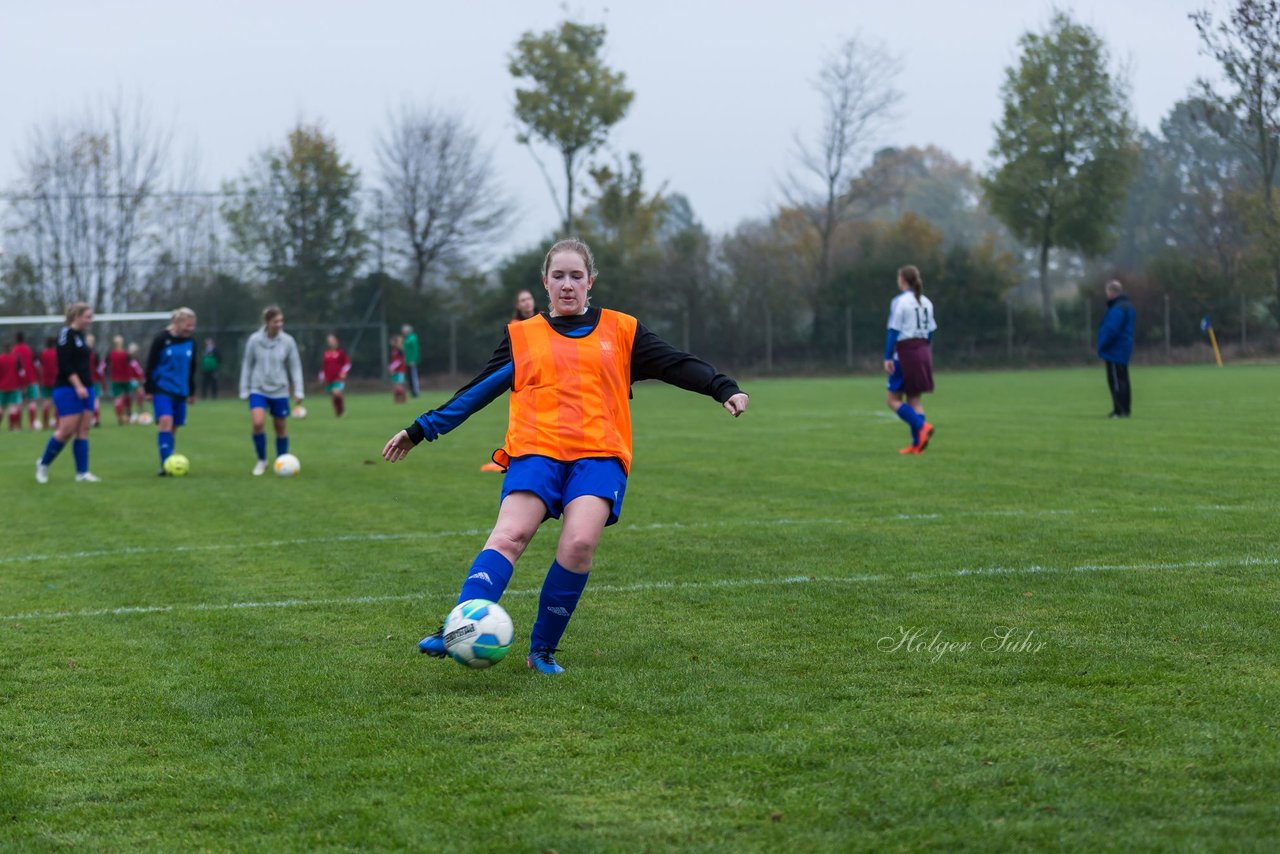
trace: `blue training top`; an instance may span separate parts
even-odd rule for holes
[[[180,337],[173,335],[166,327],[153,340],[146,368],[146,391],[151,394],[162,393],[185,398],[192,394],[196,364],[194,356],[194,340],[190,337]]]

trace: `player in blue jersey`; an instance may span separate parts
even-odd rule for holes
[[[196,314],[189,308],[182,307],[175,310],[167,327],[154,337],[145,369],[145,390],[151,397],[158,432],[157,439],[160,462],[159,476],[165,476],[164,462],[174,453],[176,429],[185,425],[187,405],[194,394],[196,365],[193,334],[196,324]]]
[[[923,293],[923,279],[916,266],[906,265],[898,271],[897,282],[900,293],[891,303],[884,355],[884,369],[889,376],[887,386],[887,405],[911,428],[912,444],[900,450],[899,454],[914,455],[925,451],[934,432],[934,426],[926,421],[922,405],[922,394],[933,391],[932,364],[930,343],[937,326],[932,303]]]
[[[53,395],[58,418],[54,433],[47,443],[45,452],[36,465],[36,481],[42,484],[48,483],[48,468],[69,441],[73,441],[77,482],[97,482],[101,480],[89,471],[89,436],[94,422],[95,390],[92,376],[91,351],[84,332],[94,320],[94,311],[87,303],[74,303],[68,307],[66,317],[67,325],[60,330],[56,345],[58,369]]]

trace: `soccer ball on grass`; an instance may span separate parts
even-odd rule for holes
[[[305,419],[307,415],[307,411],[305,407],[301,405],[297,405],[292,412],[293,417],[297,419]]]
[[[163,468],[166,474],[173,477],[180,477],[184,476],[189,472],[190,466],[189,459],[184,455],[175,453],[166,458],[163,464]]]
[[[143,412],[137,415],[137,423],[144,425],[148,425],[152,423],[152,418],[151,413]]]
[[[454,661],[472,668],[481,669],[489,667],[503,659],[508,653],[514,638],[514,626],[507,612],[497,603],[482,599],[472,599],[459,604],[451,611],[444,624],[444,639],[447,653]]]
[[[275,459],[274,466],[274,471],[277,476],[287,478],[293,477],[299,474],[300,470],[300,462],[298,458],[291,454],[282,454]]]

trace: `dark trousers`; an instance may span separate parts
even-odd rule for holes
[[[1131,390],[1128,369],[1128,365],[1114,362],[1105,362],[1109,387],[1113,401],[1113,412],[1122,416],[1130,416],[1131,408]]]
[[[408,369],[409,389],[412,397],[418,397],[420,393],[418,370],[417,365],[407,365]]]
[[[216,373],[206,372],[202,372],[201,379],[201,397],[205,399],[216,399],[218,395],[218,383]]]

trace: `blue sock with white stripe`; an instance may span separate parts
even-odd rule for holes
[[[89,472],[89,443],[87,439],[76,438],[73,442],[73,451],[77,474],[83,474]]]
[[[266,451],[266,436],[262,433],[255,433],[253,436],[253,441],[258,460],[265,462],[267,454]]]
[[[46,449],[40,463],[46,466],[50,465],[63,449],[65,447],[65,443],[60,442],[55,438],[51,436],[46,446]]]
[[[513,574],[513,567],[510,561],[495,549],[486,549],[478,554],[469,570],[457,600],[458,604],[473,599],[484,599],[495,602],[499,600]]]
[[[912,445],[919,444],[919,431],[924,423],[923,415],[916,412],[909,404],[904,403],[897,409],[897,416],[902,420],[907,423],[910,428],[912,437]]]
[[[277,457],[289,453],[289,439],[286,435],[282,437],[277,437],[275,443]]]
[[[157,437],[160,460],[162,466],[167,458],[173,454],[175,445],[174,433],[171,431],[162,431],[158,431]]]
[[[590,573],[575,573],[564,568],[557,561],[553,561],[541,590],[537,616],[531,632],[530,648],[531,652],[556,649],[586,585]]]

